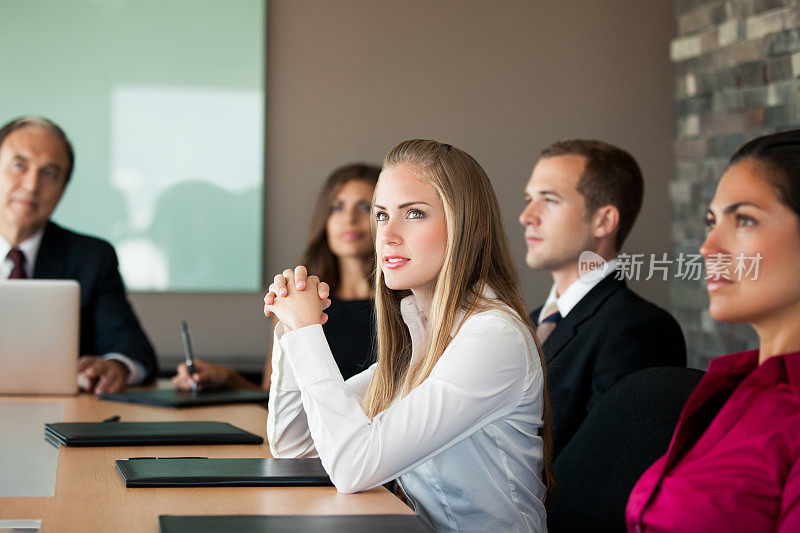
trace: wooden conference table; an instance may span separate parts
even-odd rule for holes
[[[63,422],[99,421],[118,414],[122,421],[154,421],[207,420],[228,422],[265,438],[265,443],[260,445],[160,446],[73,448],[61,446],[59,453],[54,497],[0,497],[0,519],[41,519],[43,532],[131,531],[158,532],[158,515],[225,514],[413,514],[410,509],[383,487],[356,494],[340,494],[332,487],[224,487],[202,488],[126,488],[114,465],[116,459],[141,456],[169,457],[190,456],[217,457],[270,457],[266,441],[266,410],[261,406],[250,404],[190,408],[177,410],[98,400],[88,393],[73,397],[40,397],[0,396],[0,403],[27,404],[61,403],[64,409]],[[4,437],[11,428],[0,428],[0,440]]]

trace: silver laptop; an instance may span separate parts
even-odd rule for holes
[[[77,368],[79,344],[80,289],[78,282],[71,280],[0,280],[0,394],[75,394],[77,390]]]

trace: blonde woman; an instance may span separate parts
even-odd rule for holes
[[[546,531],[545,496],[550,479],[548,410],[542,359],[524,306],[495,195],[485,172],[473,158],[457,148],[433,141],[413,140],[400,143],[386,157],[373,200],[376,256],[375,288],[378,359],[370,368],[344,382],[335,364],[321,327],[329,288],[301,267],[277,276],[265,298],[265,314],[278,316],[272,359],[273,369],[267,433],[274,457],[319,457],[339,492],[359,492],[396,479],[420,516],[438,530]]]

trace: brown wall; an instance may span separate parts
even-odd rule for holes
[[[485,167],[495,186],[530,307],[545,299],[550,283],[549,275],[531,272],[524,264],[524,245],[517,217],[523,205],[522,190],[540,150],[553,140],[574,137],[601,138],[629,149],[639,161],[647,178],[644,210],[625,248],[639,252],[669,251],[670,235],[669,179],[672,175],[672,68],[668,53],[675,26],[671,2],[631,0],[493,0],[409,0],[387,1],[363,0],[268,0],[265,279],[298,260],[309,224],[308,213],[318,187],[333,166],[356,160],[380,161],[389,148],[404,138],[421,137],[446,141],[468,151]],[[268,325],[260,315],[261,295],[175,295],[136,294],[131,297],[161,356],[179,353],[177,318],[184,313],[192,323],[197,351],[202,354],[248,355],[256,365],[267,349]],[[668,299],[667,283],[635,284],[640,293],[666,307]]]

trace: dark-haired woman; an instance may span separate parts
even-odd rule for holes
[[[708,235],[700,250],[706,261],[710,315],[718,321],[751,324],[759,335],[759,349],[713,359],[707,373],[685,405],[667,453],[644,473],[630,495],[626,515],[628,531],[800,531],[800,326],[800,129],[758,138],[745,145],[733,156],[707,212]]]
[[[309,241],[303,256],[303,264],[308,265],[309,271],[330,282],[332,305],[325,311],[329,319],[323,327],[342,375],[346,379],[365,369],[374,361],[370,358],[363,358],[364,354],[374,354],[373,340],[374,336],[374,305],[370,275],[374,265],[373,242],[370,229],[372,196],[380,171],[380,167],[360,163],[339,167],[327,179],[318,196],[312,219]],[[226,366],[195,359],[195,375],[190,377],[185,364],[180,364],[172,381],[176,388],[190,391],[194,381],[199,388],[244,388],[257,390],[261,388]],[[271,367],[267,357],[262,387],[269,390]]]

